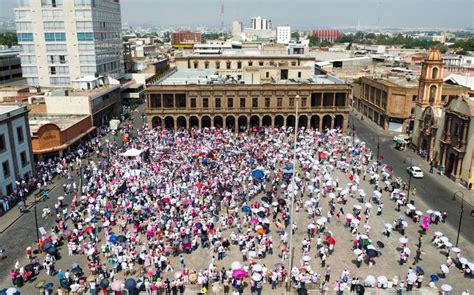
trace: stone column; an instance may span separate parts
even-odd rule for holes
[[[459,179],[462,165],[462,162],[463,158],[458,156],[457,157],[456,163],[457,161],[456,168],[455,179],[457,181]]]
[[[465,121],[463,123],[463,131],[461,143],[464,147],[465,146],[467,142],[467,137],[468,125],[469,123]]]

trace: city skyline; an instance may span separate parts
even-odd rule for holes
[[[276,25],[290,25],[298,29],[355,27],[359,25],[363,27],[380,28],[445,28],[472,29],[474,25],[473,13],[474,9],[472,1],[466,0],[402,0],[394,2],[390,2],[379,0],[362,0],[357,2],[348,0],[323,1],[319,0],[259,0],[255,1],[247,0],[225,0],[225,7],[224,18],[226,30],[230,27],[233,20],[239,20],[243,22],[244,26],[248,26],[252,16],[260,15],[269,18]],[[203,25],[213,27],[220,27],[220,0],[203,0],[198,3],[193,0],[122,0],[122,17],[124,22],[133,25],[148,24],[158,26],[196,26]],[[15,0],[3,0],[3,8],[0,17],[13,18],[13,9]],[[344,6],[343,12],[339,9]]]

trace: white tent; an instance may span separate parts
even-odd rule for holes
[[[125,157],[136,157],[141,155],[142,151],[134,148],[132,148],[123,153],[121,155]]]

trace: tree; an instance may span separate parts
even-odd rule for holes
[[[318,45],[320,41],[318,37],[316,36],[309,36],[309,42],[310,46],[316,46]]]
[[[16,45],[18,44],[17,37],[16,33],[12,32],[6,32],[4,33],[0,33],[0,45],[6,45],[7,47],[11,47]]]
[[[291,34],[291,38],[297,41],[299,40],[299,32],[294,32]]]

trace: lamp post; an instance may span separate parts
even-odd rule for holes
[[[39,230],[37,214],[37,194],[34,194],[34,213],[35,225],[35,229],[37,240],[36,238],[37,243],[36,244],[38,248],[39,251],[41,251],[40,247],[39,246],[40,237],[39,236]]]
[[[295,179],[296,175],[296,158],[297,146],[298,124],[298,116],[299,94],[295,98],[295,127],[294,134],[293,161],[293,167],[292,180],[291,184],[292,188],[290,196],[290,204],[289,227],[289,244],[288,253],[289,257],[288,266],[288,271],[290,275],[290,273],[293,266],[293,232],[292,228],[294,211],[294,203],[296,195],[296,183]],[[287,287],[289,291],[291,284],[291,280],[289,280]]]
[[[410,198],[410,194],[412,175],[411,171],[409,169],[409,177],[408,188],[407,199],[407,203],[409,202]],[[409,162],[406,160],[409,159],[410,163],[410,169],[413,165],[412,164],[412,158],[410,157],[406,157],[404,163],[405,163]]]
[[[376,157],[377,165],[377,170],[380,165],[379,158],[380,160],[380,136],[377,135],[377,153]],[[374,140],[375,142],[375,138],[374,136]]]
[[[453,200],[455,200],[457,195],[460,195],[461,201],[461,209],[459,222],[458,227],[456,242],[456,247],[458,247],[459,238],[460,234],[461,227],[463,214],[464,208],[463,204],[464,200],[464,195],[462,191],[456,191],[453,196]]]
[[[352,144],[354,147],[355,139],[355,120],[352,120]]]

